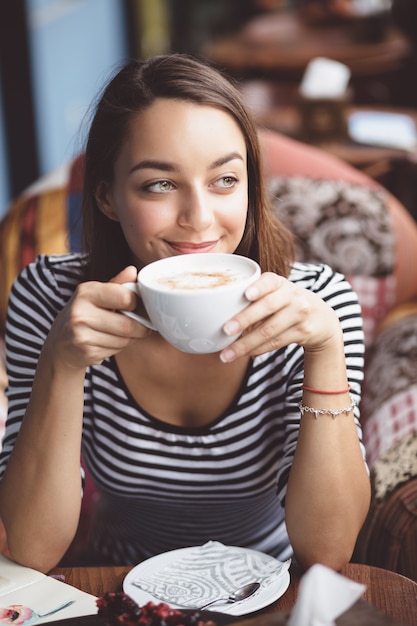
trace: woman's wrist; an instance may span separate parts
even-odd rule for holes
[[[312,401],[317,402],[329,402],[333,405],[334,403],[345,402],[349,398],[350,386],[347,376],[343,339],[340,341],[329,342],[326,348],[320,351],[315,350],[313,351],[305,350],[304,355],[304,366],[303,397],[308,398],[308,402]]]
[[[85,377],[86,367],[84,363],[78,365],[75,363],[71,363],[61,352],[55,341],[48,337],[45,342],[39,357],[39,365],[49,372],[49,375],[57,376],[61,375],[66,376]]]

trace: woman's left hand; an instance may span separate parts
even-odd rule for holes
[[[284,347],[292,343],[296,343],[313,352],[322,350],[335,341],[343,341],[339,320],[334,310],[313,292],[298,286],[287,279],[271,272],[266,272],[252,285],[247,290],[245,295],[252,304],[224,325],[224,331],[231,336],[242,331],[241,337],[221,352],[221,359],[226,363],[245,355],[255,356]]]

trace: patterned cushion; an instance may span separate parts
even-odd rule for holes
[[[367,354],[363,398],[361,407],[364,439],[370,467],[399,441],[417,431],[417,302],[395,308],[386,319]],[[417,471],[417,449],[415,466]]]
[[[395,295],[395,242],[390,214],[387,207],[386,196],[383,190],[340,180],[315,180],[303,177],[275,178],[270,179],[270,191],[276,213],[295,235],[297,259],[302,261],[325,262],[348,278],[358,295],[362,308],[366,341],[369,346],[379,324],[393,306]]]
[[[377,276],[385,276],[393,272],[394,265],[394,245],[391,220],[387,207],[383,191],[341,181],[325,180],[316,180],[299,177],[285,177],[270,180],[270,190],[276,212],[296,236],[297,252],[298,259],[304,261],[319,261],[328,263],[331,267],[348,275]]]
[[[381,502],[393,493],[398,486],[406,483],[411,479],[417,480],[417,432],[414,428],[414,431],[398,438],[396,442],[375,460],[372,469],[372,479],[374,487],[374,498],[376,502]],[[416,415],[416,405],[414,405],[414,418]]]
[[[394,274],[382,277],[362,276],[347,276],[352,287],[357,294],[361,305],[366,348],[370,346],[378,330],[378,329],[395,302],[396,278]]]

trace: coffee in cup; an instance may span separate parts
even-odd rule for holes
[[[127,283],[123,285],[132,290],[142,299],[148,318],[135,312],[122,311],[122,313],[138,321],[147,327],[157,331],[170,343],[180,350],[189,353],[210,353],[220,351],[237,339],[238,335],[228,337],[223,330],[224,324],[247,306],[249,302],[244,295],[246,288],[260,276],[260,267],[254,260],[242,256],[223,253],[196,253],[165,258],[149,264],[140,271],[136,283]]]

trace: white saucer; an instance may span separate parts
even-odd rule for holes
[[[185,589],[191,585],[197,590],[201,589],[201,596],[195,602],[196,606],[202,605],[210,599],[209,594],[218,584],[218,573],[224,569],[229,582],[233,579],[233,566],[224,567],[220,557],[217,563],[214,559],[207,561],[208,566],[202,565],[192,558],[193,551],[199,546],[169,551],[148,559],[134,567],[126,576],[123,583],[123,591],[129,595],[140,607],[150,601],[157,603],[164,602],[175,608],[184,608],[184,605],[178,604],[173,601],[174,596],[169,593],[170,586],[176,592],[179,588]],[[217,603],[213,605],[212,610],[218,612],[236,616],[248,614],[264,608],[274,602],[284,594],[290,584],[290,576],[288,571],[289,563],[284,563],[282,567],[282,571],[261,582],[261,587],[252,596],[236,604]],[[247,559],[248,563],[255,563],[269,567],[279,569],[281,563],[276,559],[259,551],[231,546],[223,546],[227,551],[228,558],[235,556],[237,561]],[[172,584],[161,585],[161,591],[153,596],[149,591],[150,585],[146,584],[147,578],[154,581],[162,578],[163,570],[181,560],[181,565]],[[236,571],[236,588],[242,586],[237,582],[242,575],[242,571]],[[134,580],[142,580],[142,589],[135,585]],[[195,608],[186,605],[186,609]],[[166,589],[166,597],[162,596]],[[176,573],[176,564],[173,569]],[[178,601],[178,595],[174,598]],[[193,572],[194,563],[196,568]]]

